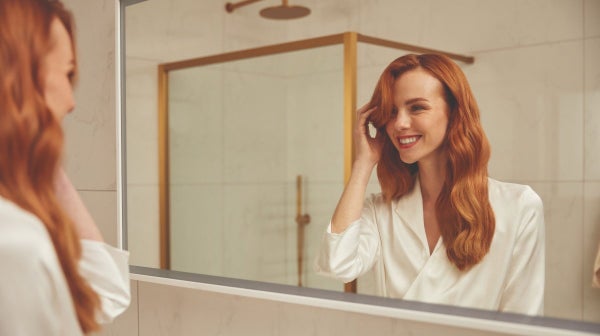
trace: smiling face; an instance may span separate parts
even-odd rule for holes
[[[426,163],[438,163],[445,158],[442,146],[445,139],[448,122],[449,107],[444,98],[444,90],[441,82],[424,69],[416,68],[401,75],[395,82],[393,90],[395,107],[393,115],[386,125],[386,132],[399,153],[401,160],[409,165],[418,161],[420,165]]]
[[[75,105],[73,94],[72,82],[75,72],[75,65],[72,45],[70,36],[62,23],[58,19],[54,19],[51,24],[50,32],[51,44],[51,49],[44,59],[42,65],[43,69],[44,91],[44,97],[47,105],[50,110],[59,121],[62,121],[65,115],[73,110]]]

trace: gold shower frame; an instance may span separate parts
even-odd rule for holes
[[[357,82],[357,46],[358,42],[418,53],[436,53],[443,54],[455,60],[470,64],[474,62],[474,57],[442,51],[404,43],[372,37],[353,32],[343,33],[319,37],[215,55],[159,64],[158,69],[158,125],[159,157],[159,201],[160,269],[170,269],[170,225],[169,172],[169,125],[168,121],[169,71],[239,60],[250,58],[328,46],[343,44],[344,72],[344,107],[343,111],[344,129],[344,184],[350,177],[354,151],[352,138],[355,121]],[[356,292],[356,280],[344,285],[345,292]]]

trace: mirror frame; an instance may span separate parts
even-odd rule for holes
[[[519,335],[600,335],[600,324],[581,321],[539,316],[533,316],[428,303],[303,287],[190,273],[130,265],[131,280],[174,286],[230,295],[237,295],[294,304],[298,304],[392,318],[423,323],[441,325],[485,331]],[[125,19],[125,8],[145,0],[119,0],[116,38],[118,82],[116,84],[118,106],[117,119],[117,206],[119,237],[121,247],[128,251],[127,209],[126,116],[126,85],[125,66],[126,62]],[[355,99],[343,107],[352,113],[356,107]],[[356,93],[356,87],[345,84],[344,92],[348,91]],[[426,48],[411,46],[417,48],[422,48],[419,52],[434,51]],[[352,147],[344,149],[352,153]],[[349,60],[356,62],[355,56]],[[348,172],[344,172],[346,182]]]

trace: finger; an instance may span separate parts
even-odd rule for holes
[[[356,114],[357,118],[359,117],[365,112],[369,110],[369,103],[368,103],[364,105],[363,106],[356,110]]]
[[[372,112],[376,110],[376,107],[372,107],[364,110],[362,109],[358,110],[358,118],[360,119],[364,119],[370,117],[368,116],[372,114]]]

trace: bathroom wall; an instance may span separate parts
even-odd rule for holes
[[[302,21],[281,23],[260,19],[256,13],[262,4],[251,5],[233,14],[224,13],[221,2],[192,2],[195,8],[180,11],[169,1],[163,1],[160,15],[148,13],[132,22],[131,30],[140,36],[137,47],[157,57],[149,60],[141,55],[128,64],[128,72],[146,79],[129,89],[139,94],[128,100],[128,125],[143,125],[142,136],[127,141],[153,164],[129,166],[137,173],[129,178],[130,214],[140,219],[129,223],[131,232],[151,233],[158,228],[156,218],[148,209],[157,208],[157,189],[152,184],[157,173],[155,100],[143,95],[156,87],[154,66],[159,62],[205,55],[351,30],[374,36],[474,55],[477,63],[465,68],[481,107],[485,129],[492,144],[491,175],[499,179],[530,184],[543,197],[547,222],[547,291],[553,299],[546,300],[547,315],[598,321],[600,314],[600,293],[590,287],[591,267],[600,235],[600,154],[597,149],[600,145],[600,66],[600,0],[459,1],[297,1],[314,12]],[[66,167],[91,210],[108,242],[117,245],[117,218],[115,131],[116,79],[115,2],[108,0],[89,2],[66,0],[67,5],[74,10],[79,27],[78,42],[81,70],[80,82],[76,95],[78,107],[66,121],[67,149]],[[107,335],[194,334],[198,323],[207,328],[216,328],[231,319],[233,308],[241,317],[254,311],[252,300],[132,281],[134,300],[127,313],[103,333]],[[303,307],[279,303],[273,305],[319,326],[320,330],[363,322],[381,333],[391,333],[388,324],[365,316],[339,314],[333,311],[307,312]],[[274,322],[293,333],[306,330],[287,319],[261,319],[254,317],[241,325],[266,334]],[[201,312],[211,306],[212,299],[227,305],[228,309],[218,310],[217,318],[203,319]],[[130,243],[130,250],[157,243],[156,236],[149,235],[147,241]],[[155,256],[132,255],[132,260],[142,264],[155,262]],[[359,89],[359,103],[367,99],[370,92]],[[137,99],[139,111],[129,111]],[[183,324],[192,315],[198,322]],[[166,23],[169,31],[157,30]],[[358,326],[348,331],[357,335]],[[506,134],[518,134],[507,141]]]

